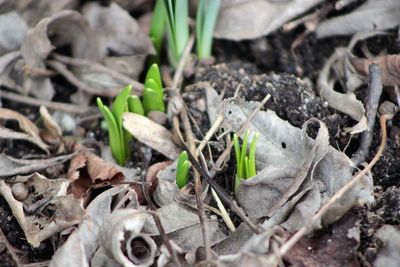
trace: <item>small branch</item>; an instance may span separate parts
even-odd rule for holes
[[[311,225],[315,225],[316,222],[319,222],[329,209],[334,204],[357,183],[366,175],[379,160],[384,150],[387,139],[386,121],[392,118],[392,115],[383,115],[380,119],[380,123],[382,134],[381,143],[378,150],[376,154],[369,164],[338,191],[333,195],[311,219]],[[276,259],[277,260],[283,257],[302,237],[308,233],[310,229],[306,226],[302,226],[279,250],[275,255]]]
[[[97,113],[99,112],[97,108],[76,105],[57,102],[48,101],[21,95],[3,91],[5,90],[0,90],[0,97],[21,103],[34,106],[40,106],[42,105],[50,109],[63,111],[69,113],[80,114]]]
[[[144,86],[143,84],[132,79],[127,76],[107,67],[101,64],[87,60],[78,58],[73,58],[53,53],[52,56],[55,60],[59,61],[65,64],[77,66],[83,66],[93,69],[91,70],[109,74],[112,77],[120,81],[125,84],[131,84],[133,88],[133,91],[136,95],[136,92],[139,96],[143,90]]]
[[[89,86],[77,78],[72,72],[67,69],[65,65],[61,63],[54,60],[49,60],[45,63],[51,67],[64,77],[79,90],[86,92],[92,95],[96,95],[109,97],[113,97],[117,96],[120,92],[120,90],[116,89],[109,88],[105,90],[103,89],[97,89]]]
[[[367,101],[366,106],[367,128],[362,134],[361,139],[361,144],[359,148],[353,155],[351,159],[354,163],[356,167],[367,158],[372,142],[374,131],[375,121],[380,98],[382,91],[381,71],[379,65],[374,63],[369,66],[369,72],[370,76],[369,89]]]

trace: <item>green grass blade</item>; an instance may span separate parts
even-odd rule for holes
[[[160,95],[156,90],[150,88],[146,88],[143,90],[143,94],[142,96],[143,102],[142,102],[144,110],[146,115],[151,111],[156,111],[165,112],[165,105],[163,100]]]
[[[237,134],[235,133],[234,132],[233,138],[234,148],[236,160],[237,170],[237,176],[238,174],[240,179],[241,178],[240,175],[242,171],[242,166],[239,164],[241,163],[240,160],[241,155],[240,146]]]
[[[250,147],[249,158],[249,176],[247,177],[251,177],[256,175],[256,171],[255,156],[257,140],[259,135],[256,133],[252,140]]]
[[[132,88],[132,87],[133,86],[129,85],[125,87],[121,92],[115,99],[112,106],[112,110],[111,108],[112,114],[113,114],[117,124],[122,134],[122,116],[124,111],[125,111],[127,99],[129,95]]]
[[[202,22],[203,23],[201,36],[200,43],[196,44],[199,46],[198,52],[199,51],[198,55],[200,59],[204,59],[210,57],[211,55],[213,36],[214,29],[218,14],[220,2],[220,0],[209,0],[205,8],[205,12],[203,14],[204,18]]]
[[[189,38],[189,34],[188,13],[188,0],[175,0],[174,12],[175,20],[175,35],[176,49],[178,53],[178,58],[180,58],[187,43]]]
[[[159,94],[160,92],[161,96],[163,94],[162,87],[163,89],[161,78],[159,69],[157,64],[152,64],[147,73],[145,78],[145,87],[147,87],[146,85],[146,81],[150,80],[151,79],[156,83],[157,87],[158,88],[154,88],[150,87],[150,88],[160,90]]]
[[[250,177],[249,164],[249,160],[248,156],[246,156],[244,161],[245,165],[245,174],[246,172],[245,179],[246,179]]]
[[[238,175],[235,176],[234,187],[234,193],[236,194],[240,184],[241,180],[242,179],[238,177]]]
[[[114,117],[112,113],[109,109],[108,107],[104,106],[100,98],[97,98],[97,104],[105,119],[108,125],[109,129],[109,141],[113,157],[119,165],[123,165],[125,162],[125,155],[124,151],[121,137],[118,126]]]
[[[157,53],[157,58],[159,58],[160,53],[164,35],[165,29],[165,23],[167,18],[163,8],[163,0],[156,0],[156,2],[153,13],[150,27],[150,31],[149,34]]]
[[[176,183],[179,189],[180,189],[186,185],[188,181],[188,177],[189,165],[188,156],[186,151],[183,151],[180,155],[178,159],[177,167],[176,172]]]
[[[249,136],[249,132],[247,130],[246,132],[243,141],[242,145],[240,161],[242,163],[240,163],[243,168],[242,169],[242,174],[241,172],[240,177],[246,177],[246,169],[245,171],[246,166],[245,159],[247,155],[247,144]]]
[[[128,108],[129,112],[130,112],[137,114],[145,116],[144,115],[144,110],[142,104],[142,103],[139,97],[135,95],[130,95],[127,100],[128,104]]]
[[[204,22],[205,12],[205,0],[199,0],[196,16],[196,40],[197,54],[200,55],[201,47],[202,47],[201,43],[203,38],[202,38]]]

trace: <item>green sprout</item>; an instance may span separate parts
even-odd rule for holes
[[[150,38],[152,41],[157,54],[152,58],[151,62],[157,62],[157,64],[160,60],[160,56],[163,39],[165,30],[165,26],[166,18],[163,5],[163,0],[156,0],[156,3],[154,9],[150,26],[149,34]]]
[[[105,119],[108,125],[109,131],[109,141],[113,157],[119,165],[124,165],[129,154],[129,148],[128,143],[131,138],[131,136],[127,131],[123,129],[122,122],[122,118],[123,114],[128,108],[127,103],[132,87],[129,85],[127,85],[116,98],[113,103],[111,110],[106,106],[103,105],[102,101],[98,96],[97,100],[97,104]]]
[[[160,73],[159,69],[157,64],[152,64],[148,71],[146,75],[143,93],[142,94],[142,100],[137,96],[130,96],[127,98],[129,111],[141,115],[148,115],[148,113],[152,111],[156,111],[165,112],[165,106],[163,98],[163,91]]]
[[[180,155],[178,159],[177,167],[176,172],[176,183],[179,189],[183,188],[188,182],[188,173],[190,165],[188,158],[188,155],[186,151],[183,151]]]
[[[213,37],[213,33],[218,13],[220,2],[220,0],[200,0],[199,3],[196,16],[196,37],[197,55],[200,60],[208,58],[211,56],[211,52]]]
[[[256,175],[255,155],[257,139],[258,139],[258,134],[255,135],[251,141],[249,154],[247,154],[247,145],[249,137],[249,133],[248,130],[245,134],[241,148],[240,146],[237,134],[235,133],[233,138],[235,155],[236,156],[237,170],[234,186],[234,190],[236,193],[242,179],[243,180],[249,178]]]
[[[170,62],[173,67],[176,67],[179,61],[187,43],[189,39],[188,9],[188,0],[163,0],[164,12],[166,19],[167,17],[168,41],[168,55]]]

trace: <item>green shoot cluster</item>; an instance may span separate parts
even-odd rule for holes
[[[168,36],[168,57],[172,66],[176,67],[185,48],[189,39],[188,1],[189,0],[157,0],[154,10],[150,28],[150,37],[152,40],[157,53],[156,60],[159,60],[159,56],[161,49],[166,24]],[[197,53],[199,59],[201,60],[211,56],[212,41],[212,37],[219,9],[220,0],[199,0],[199,4],[196,16],[196,31]]]
[[[247,147],[249,136],[248,130],[245,134],[242,145],[241,147],[239,141],[237,134],[235,133],[233,138],[235,155],[236,157],[237,171],[235,179],[234,190],[236,193],[238,188],[241,181],[242,180],[256,175],[255,155],[256,149],[256,145],[258,137],[258,134],[255,135],[251,141],[249,153],[247,155]]]
[[[97,104],[107,123],[109,135],[109,141],[113,157],[119,165],[124,165],[130,154],[128,142],[133,138],[130,133],[124,129],[122,125],[123,113],[127,111],[141,115],[146,115],[152,111],[156,111],[165,112],[165,105],[163,99],[163,93],[161,79],[157,64],[153,64],[147,72],[145,83],[145,88],[143,91],[142,102],[137,95],[129,95],[132,89],[131,85],[126,86],[114,100],[111,110],[103,104],[102,100],[98,96],[97,100]]]
[[[183,151],[180,155],[178,159],[176,174],[176,183],[179,189],[183,188],[188,182],[188,173],[190,165],[188,158],[187,152],[185,151]]]

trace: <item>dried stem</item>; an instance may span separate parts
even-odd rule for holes
[[[65,65],[57,61],[53,60],[49,60],[45,63],[51,67],[64,77],[79,90],[86,92],[92,95],[96,95],[109,97],[113,97],[117,96],[120,92],[120,90],[118,89],[114,89],[110,88],[106,89],[99,89],[88,86],[88,85],[77,78],[72,72],[67,69]]]
[[[381,71],[379,65],[374,63],[369,66],[369,73],[370,77],[369,88],[368,96],[366,106],[367,128],[362,134],[361,139],[361,144],[357,152],[352,155],[352,160],[357,167],[361,162],[363,162],[368,155],[372,142],[374,131],[375,121],[380,98],[382,91]]]
[[[30,97],[9,92],[5,92],[4,90],[0,90],[0,97],[14,101],[34,106],[40,106],[42,105],[50,109],[63,111],[65,112],[77,114],[99,113],[98,109],[92,107],[69,104],[57,102],[43,100]]]
[[[383,115],[380,119],[380,123],[382,134],[381,143],[378,150],[376,154],[369,164],[338,191],[333,195],[311,219],[311,225],[314,225],[322,219],[322,218],[330,208],[333,205],[347,192],[366,175],[379,160],[384,150],[387,139],[386,121],[392,118],[392,115]],[[285,244],[280,247],[279,252],[274,255],[278,259],[282,258],[302,237],[307,234],[311,230],[306,226],[302,226]]]
[[[131,84],[133,88],[133,92],[138,94],[139,95],[143,91],[144,85],[141,83],[132,79],[127,76],[116,71],[96,62],[93,62],[88,60],[77,58],[73,58],[53,53],[52,56],[55,60],[59,61],[65,64],[77,66],[84,66],[90,68],[94,71],[96,71],[106,73],[125,84]]]

